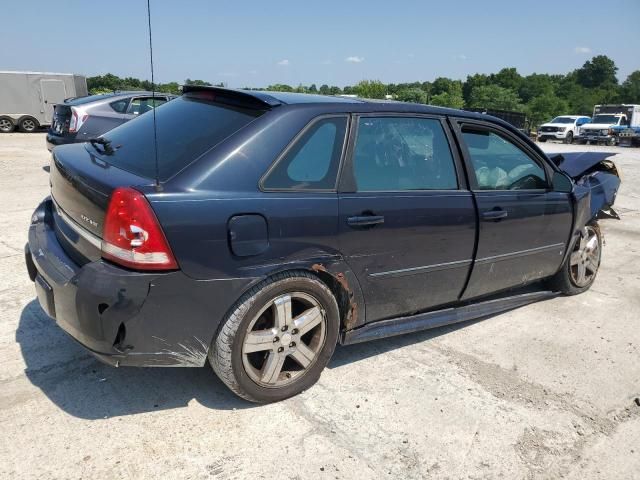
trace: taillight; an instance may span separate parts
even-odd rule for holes
[[[179,268],[159,223],[150,205],[143,194],[131,188],[117,188],[111,196],[104,222],[102,244],[102,257],[127,267],[140,270],[170,270]]]
[[[75,133],[80,129],[82,125],[87,119],[89,115],[83,111],[75,107],[71,107],[72,115],[70,120],[69,129],[69,133]]]

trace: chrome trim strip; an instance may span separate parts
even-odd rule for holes
[[[432,272],[467,266],[471,264],[473,260],[469,259],[467,260],[463,260],[425,266],[415,267],[403,269],[382,272],[370,273],[369,277],[392,277]]]
[[[519,251],[493,256],[481,258],[476,260],[475,264],[483,264],[497,262],[507,260],[524,256],[533,255],[553,250],[560,248],[559,256],[563,254],[565,245],[561,243],[545,246]]]
[[[59,215],[68,225],[72,230],[87,241],[96,248],[101,249],[101,239],[92,233],[87,230],[66,214],[52,198],[52,202],[55,208],[55,213]]]

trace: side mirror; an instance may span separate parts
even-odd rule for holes
[[[568,193],[572,193],[574,185],[572,180],[565,174],[561,172],[555,171],[552,177],[552,185],[553,191],[557,192]]]
[[[564,157],[560,154],[557,154],[552,157],[550,157],[550,160],[557,166],[558,166],[564,161]]]

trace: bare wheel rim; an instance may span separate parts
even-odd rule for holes
[[[0,130],[4,131],[8,131],[9,130],[12,128],[12,125],[10,121],[6,119],[0,119]]]
[[[308,293],[292,292],[278,296],[267,303],[251,321],[245,333],[242,346],[243,367],[252,381],[261,386],[271,388],[283,387],[302,377],[315,363],[325,343],[326,337],[326,314],[319,301]]]
[[[25,130],[30,131],[35,129],[35,123],[33,120],[27,119],[22,121],[22,128]]]
[[[572,282],[578,287],[584,287],[593,281],[599,267],[601,254],[601,250],[597,233],[595,229],[590,226],[585,226],[582,231],[580,238],[570,256],[570,273]]]

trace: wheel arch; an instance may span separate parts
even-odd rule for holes
[[[341,333],[354,328],[363,324],[365,317],[365,305],[363,293],[356,277],[343,259],[330,258],[330,261],[313,260],[284,264],[265,272],[250,283],[245,287],[239,298],[256,286],[271,277],[283,273],[303,272],[312,274],[325,284],[333,294],[336,299],[340,313],[340,327]],[[339,340],[342,341],[342,333]]]

